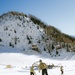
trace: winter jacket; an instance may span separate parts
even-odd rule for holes
[[[45,63],[41,62],[40,63],[38,66],[39,72],[41,71],[39,70],[47,69],[48,67]]]
[[[34,68],[33,65],[30,69],[30,72],[36,73],[34,72]]]

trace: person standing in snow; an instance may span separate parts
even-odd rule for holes
[[[41,61],[43,60],[38,61],[41,63],[38,65],[39,73],[41,69],[42,71],[42,75],[48,75],[47,70],[48,66],[43,62]]]
[[[30,69],[30,75],[34,75],[35,73],[33,64]]]
[[[61,75],[63,74],[63,66],[60,66]]]

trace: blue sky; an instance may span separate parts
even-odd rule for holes
[[[22,12],[27,14],[31,14],[37,17],[49,25],[51,25],[59,29],[64,33],[71,35],[75,35],[75,0],[0,0],[0,15],[4,14],[2,13],[7,13],[9,11],[15,11]]]

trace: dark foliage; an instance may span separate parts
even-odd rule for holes
[[[2,39],[0,37],[0,42],[2,42]]]

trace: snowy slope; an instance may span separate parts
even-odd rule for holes
[[[2,47],[0,47],[0,75],[30,75],[30,67],[35,61],[35,64],[38,60],[39,62],[39,58],[40,59],[44,60],[42,61],[49,65],[50,63],[50,65],[53,64],[56,66],[63,66],[64,71],[64,75],[72,75],[70,74],[74,75],[75,73],[75,60],[73,58],[69,58],[69,60],[66,60],[65,56],[62,60],[62,57],[61,55],[60,58],[61,60],[55,60],[50,58],[54,58],[55,57],[50,57],[47,55],[48,56],[38,54],[37,52],[32,51],[31,50],[32,54],[31,53],[27,51],[27,54],[26,54],[22,51],[17,50],[12,48]],[[55,67],[51,69],[48,69],[48,74],[51,75],[61,75],[60,68],[61,67]],[[41,71],[39,74],[38,69],[35,69],[36,75],[41,75]],[[6,65],[11,65],[11,68],[6,68]],[[71,55],[69,54],[68,54],[69,56]],[[63,56],[65,55],[64,53]],[[67,55],[66,56],[67,58]]]
[[[32,46],[31,48],[32,44],[35,44],[36,46],[36,43],[40,51],[45,49],[43,48],[46,47],[46,44],[44,40],[42,40],[42,36],[43,37],[47,38],[44,36],[46,36],[43,29],[38,26],[38,25],[33,23],[29,18],[30,17],[22,16],[13,15],[10,13],[5,14],[7,15],[2,15],[4,16],[0,18],[0,39],[2,39],[2,42],[0,42],[0,45],[8,46],[15,47],[17,49],[24,50],[28,50],[32,48]],[[46,49],[47,51],[47,48]]]

